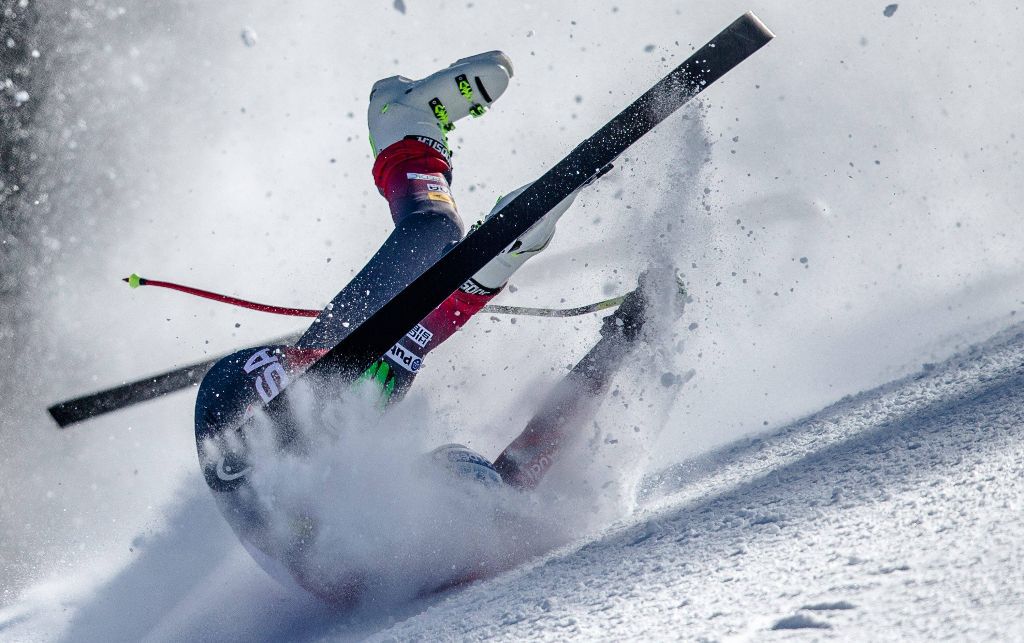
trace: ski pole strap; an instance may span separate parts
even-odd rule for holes
[[[259,303],[171,282],[148,279],[134,273],[123,279],[133,289],[142,286],[151,286],[165,288],[227,304],[257,311],[289,316],[304,317],[317,317],[321,310],[284,307]],[[625,299],[624,295],[578,307],[561,309],[499,305],[487,304],[480,311],[492,314],[549,317],[573,317],[596,312],[617,306]]]

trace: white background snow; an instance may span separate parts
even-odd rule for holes
[[[580,2],[518,4],[477,0],[428,3],[260,2],[57,2],[40,9],[54,76],[37,124],[47,186],[46,271],[25,267],[35,286],[19,302],[32,316],[10,361],[0,429],[0,637],[9,640],[443,638],[769,639],[796,636],[866,639],[1019,638],[1024,634],[1022,371],[1024,338],[1014,316],[1024,303],[1020,114],[1024,99],[1022,6],[1010,0],[981,3],[902,3],[887,17],[886,3]],[[498,196],[532,179],[721,28],[750,8],[778,38],[637,146],[565,216],[551,249],[515,277],[501,304],[576,305],[625,291],[646,261],[633,250],[671,221],[670,248],[694,296],[673,342],[658,368],[697,373],[683,388],[649,394],[650,408],[605,409],[603,438],[642,429],[633,441],[600,442],[595,459],[618,464],[621,483],[649,474],[647,492],[628,513],[579,530],[568,544],[512,572],[442,596],[343,614],[274,582],[250,560],[212,504],[195,462],[191,393],[184,393],[58,432],[44,412],[54,401],[297,331],[301,323],[150,290],[129,291],[119,279],[131,271],[284,305],[314,307],[328,300],[389,232],[388,210],[372,184],[364,112],[371,82],[394,73],[418,78],[467,54],[498,48],[517,65],[511,87],[489,114],[457,128],[454,193],[468,222],[487,211]],[[493,457],[524,425],[536,396],[581,356],[596,336],[599,320],[480,319],[432,356],[410,401],[424,411],[425,442],[459,440]]]

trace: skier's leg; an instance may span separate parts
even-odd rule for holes
[[[450,191],[451,166],[444,136],[455,121],[471,113],[478,115],[505,90],[512,70],[507,58],[498,51],[467,58],[419,82],[397,77],[377,82],[371,95],[369,124],[375,160],[373,171],[376,184],[389,203],[396,230],[353,281],[330,304],[295,347],[260,347],[239,352],[218,362],[200,384],[195,416],[196,443],[202,469],[222,513],[241,539],[273,559],[284,562],[300,584],[323,596],[331,591],[317,586],[302,572],[303,543],[315,537],[298,516],[293,539],[270,528],[271,519],[250,480],[250,463],[244,460],[247,436],[236,430],[250,409],[258,408],[284,386],[293,372],[316,358],[425,269],[461,238],[462,228]],[[282,449],[292,445],[286,431],[276,436]]]
[[[246,452],[247,436],[235,430],[251,410],[260,406],[271,388],[285,384],[290,373],[303,367],[316,358],[318,352],[286,346],[260,346],[239,351],[218,361],[204,377],[198,391],[195,407],[195,437],[200,466],[219,508],[238,537],[249,546],[255,546],[273,559],[280,559],[279,545],[268,540],[268,517],[264,515],[262,506],[249,484],[250,464],[238,455]]]
[[[487,264],[417,325],[371,367],[366,376],[378,379],[386,402],[396,402],[410,387],[427,354],[436,348],[464,325],[504,288],[512,274],[528,260],[546,248],[555,231],[555,224],[571,205],[576,195],[574,193],[560,203],[505,250]],[[487,217],[493,216],[524,187],[500,199]]]
[[[312,358],[330,347],[364,316],[408,283],[461,236],[461,223],[448,188],[451,168],[444,139],[454,122],[468,115],[479,115],[484,108],[476,99],[474,85],[483,101],[490,104],[504,92],[512,72],[508,58],[500,52],[490,52],[457,61],[451,66],[417,82],[396,76],[377,82],[371,92],[368,122],[376,160],[373,169],[374,179],[390,207],[397,229],[364,269],[326,308],[286,358],[277,346],[237,353],[219,362],[202,381],[196,408],[196,443],[235,439],[228,429],[238,423],[249,407],[267,402],[286,384],[290,374],[288,363]],[[209,460],[203,462],[208,483],[216,492],[245,483],[244,477],[225,470],[228,479],[220,478]]]
[[[615,313],[605,318],[601,331],[602,338],[550,393],[524,430],[494,461],[495,468],[506,483],[521,489],[532,489],[538,484],[566,443],[591,421],[609,387],[612,377],[635,347],[644,323],[647,303],[642,276],[639,287],[627,296]]]
[[[462,238],[462,226],[450,190],[451,166],[446,137],[456,121],[469,115],[478,116],[504,92],[512,73],[511,62],[502,52],[488,52],[457,61],[449,67],[419,81],[414,81],[398,76],[378,81],[371,92],[368,113],[371,146],[376,157],[373,173],[378,190],[388,200],[396,229],[352,281],[333,299],[296,344],[304,348],[330,348],[401,290]]]

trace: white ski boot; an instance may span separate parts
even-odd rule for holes
[[[506,284],[511,275],[529,259],[538,254],[547,247],[555,232],[557,221],[567,211],[582,188],[581,187],[565,198],[507,248],[488,263],[472,277],[472,281],[489,290],[497,290]],[[532,184],[527,184],[500,199],[487,216],[489,218],[497,213],[510,201]]]
[[[371,145],[375,157],[393,143],[410,137],[430,145],[449,158],[446,134],[454,128],[454,122],[469,115],[480,117],[489,105],[503,94],[514,71],[509,57],[500,51],[491,51],[460,59],[448,67],[420,80],[413,80],[400,76],[389,77],[376,82],[371,90],[368,118]]]

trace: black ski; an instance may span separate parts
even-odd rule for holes
[[[302,449],[304,442],[300,428],[293,425],[292,394],[296,376],[333,392],[352,382],[406,333],[480,269],[568,195],[604,172],[615,158],[659,123],[759,49],[775,36],[750,12],[742,16],[659,81],[649,90],[468,235],[466,238],[361,323],[359,323],[322,357],[303,373],[291,378],[289,386],[274,386],[273,396],[263,406],[275,427],[277,443],[282,449]],[[234,428],[241,440],[229,439],[230,431],[219,431],[208,436],[214,440],[214,451],[208,453],[207,441],[197,434],[199,457],[210,489],[222,493],[234,492],[245,484],[244,475],[221,476],[220,467],[228,466],[227,471],[248,471],[246,437],[254,416]]]
[[[226,354],[176,368],[53,404],[47,410],[61,429],[76,423],[198,385],[206,374]],[[626,294],[583,306],[559,309],[487,304],[481,309],[482,313],[562,318],[584,315],[616,307],[625,299]],[[292,345],[301,338],[302,332],[259,343],[263,345]]]
[[[307,372],[315,375],[354,378],[475,272],[572,191],[602,173],[619,154],[697,94],[771,40],[772,34],[752,13],[739,18],[548,171],[529,188],[505,206],[498,216],[492,217],[399,294],[357,327]],[[216,360],[208,360],[53,405],[48,410],[61,427],[198,383]],[[272,401],[269,410],[283,410],[284,394]]]
[[[333,379],[354,379],[469,278],[567,196],[596,176],[619,155],[662,121],[775,37],[755,15],[747,12],[693,54],[589,138],[584,141],[496,214],[486,221],[403,290],[355,328],[307,371],[306,375]],[[288,397],[285,390],[266,405],[272,415],[285,412]]]
[[[60,428],[66,428],[71,425],[82,421],[144,402],[199,384],[205,375],[225,354],[108,388],[100,391],[59,402],[47,408],[48,412]],[[294,334],[262,342],[268,345],[293,344],[302,334]]]

